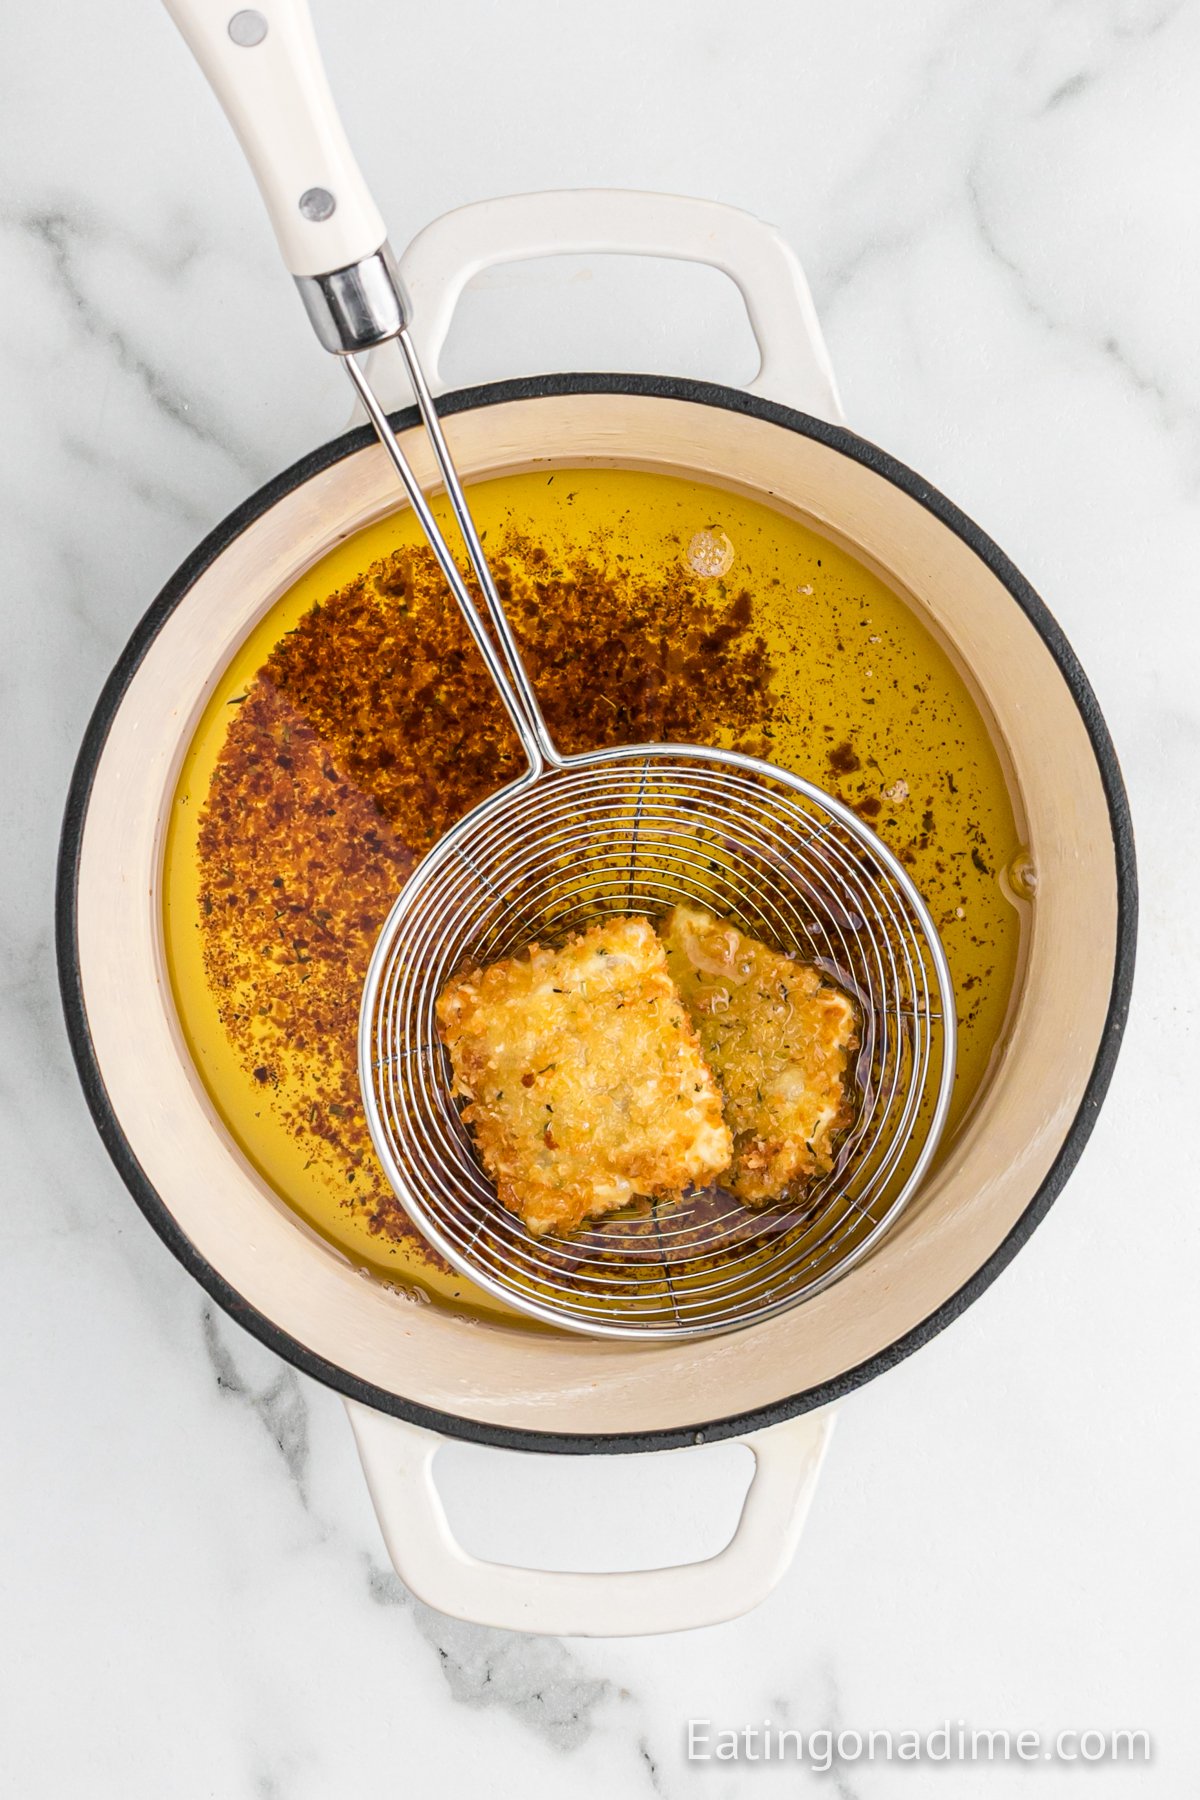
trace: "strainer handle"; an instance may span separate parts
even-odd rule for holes
[[[761,361],[749,390],[836,423],[844,419],[832,367],[802,265],[781,232],[748,212],[707,199],[609,188],[536,192],[487,200],[459,208],[431,222],[411,242],[399,260],[403,282],[411,302],[412,332],[434,392],[444,391],[438,364],[461,293],[477,274],[498,265],[569,255],[618,254],[682,261],[713,267],[727,274],[742,294]]]
[[[323,276],[373,258],[385,244],[386,230],[350,147],[329,88],[306,0],[259,0],[240,7],[238,0],[164,0],[165,7],[187,42],[234,129],[260,189],[287,269],[298,281]]]
[[[834,1423],[833,1409],[812,1412],[734,1440],[753,1451],[755,1470],[734,1535],[722,1552],[701,1562],[655,1569],[598,1573],[532,1570],[481,1560],[468,1553],[455,1539],[434,1479],[433,1463],[445,1439],[433,1432],[348,1400],[347,1407],[388,1553],[399,1577],[419,1599],[451,1617],[494,1628],[551,1635],[609,1637],[656,1634],[718,1624],[749,1611],[767,1596],[788,1568],[799,1540]]]

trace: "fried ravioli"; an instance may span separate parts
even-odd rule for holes
[[[795,1191],[832,1168],[838,1134],[854,1120],[849,1059],[859,1040],[859,1017],[853,1001],[810,966],[792,961],[698,907],[679,905],[660,923],[669,969],[698,1033],[705,1057],[724,1093],[726,1121],[734,1136],[733,1163],[724,1183],[746,1206],[757,1207]]]
[[[451,1056],[456,1094],[468,1102],[462,1114],[502,1202],[536,1235],[572,1232],[586,1219],[620,1207],[637,1197],[672,1197],[720,1177],[730,1163],[733,1142],[722,1116],[721,1095],[668,971],[664,946],[647,918],[618,917],[579,933],[558,950],[531,945],[522,954],[466,973],[449,984],[436,1003],[440,1035]]]

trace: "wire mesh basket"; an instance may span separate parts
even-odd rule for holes
[[[949,972],[936,929],[903,866],[851,811],[800,778],[734,751],[660,745],[591,753],[500,790],[449,833],[411,877],[382,930],[364,992],[360,1031],[360,1072],[370,1131],[387,1175],[414,1223],[449,1262],[501,1299],[545,1322],[611,1338],[676,1338],[743,1327],[797,1303],[845,1273],[895,1220],[926,1172],[945,1123],[954,1076],[955,1020]],[[854,998],[861,1017],[853,1123],[840,1140],[832,1169],[791,1198],[752,1209],[718,1186],[609,1213],[567,1237],[535,1237],[500,1203],[459,1114],[434,1015],[439,993],[466,965],[485,966],[537,942],[546,946],[615,913],[660,917],[679,901],[698,905],[798,961],[812,964]]]

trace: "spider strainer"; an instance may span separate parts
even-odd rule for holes
[[[955,1025],[947,962],[927,910],[899,862],[854,814],[798,777],[742,754],[693,746],[648,745],[563,757],[551,741],[489,570],[409,332],[408,308],[382,224],[337,121],[305,7],[227,10],[215,0],[166,0],[230,117],[258,179],[289,268],[322,344],[341,359],[428,539],[526,752],[528,772],[463,818],[411,875],[384,926],[370,963],[360,1023],[360,1076],[368,1124],[384,1168],[412,1221],[455,1267],[519,1309],[556,1324],[609,1336],[683,1336],[749,1324],[816,1291],[861,1257],[909,1198],[927,1167],[944,1124],[954,1075]],[[614,911],[661,915],[678,899],[697,901],[778,949],[817,964],[855,996],[863,1017],[858,1112],[830,1173],[796,1202],[749,1212],[720,1189],[612,1216],[564,1240],[531,1238],[496,1198],[454,1105],[433,1011],[440,990],[465,961],[485,963]],[[398,346],[490,623],[490,633],[358,355],[391,342]]]
[[[903,866],[853,812],[798,776],[738,752],[690,745],[651,744],[563,756],[551,740],[492,577],[411,338],[403,328],[395,334],[439,471],[492,627],[490,634],[379,401],[353,355],[345,364],[383,447],[393,462],[525,750],[529,769],[458,822],[411,874],[383,927],[368,969],[360,1020],[359,1073],[369,1131],[386,1175],[413,1223],[453,1266],[501,1299],[547,1323],[613,1337],[680,1337],[741,1327],[798,1302],[847,1271],[889,1225],[917,1187],[943,1130],[954,1078],[956,1025],[948,966],[933,921]],[[434,1016],[438,994],[466,963],[485,965],[538,941],[544,945],[616,911],[658,917],[678,901],[692,901],[800,960],[815,964],[856,998],[863,1022],[856,1074],[858,1110],[830,1172],[795,1201],[751,1211],[720,1188],[610,1214],[565,1238],[532,1236],[501,1203],[460,1118]]]

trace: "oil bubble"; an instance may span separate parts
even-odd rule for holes
[[[1006,867],[1001,871],[1000,884],[1007,897],[1016,902],[1029,902],[1035,898],[1038,890],[1038,872],[1029,849],[1024,847],[1015,854]]]
[[[706,528],[695,533],[690,540],[687,549],[687,560],[691,569],[702,578],[713,578],[725,575],[732,566],[734,559],[734,547],[726,533],[718,528]]]

